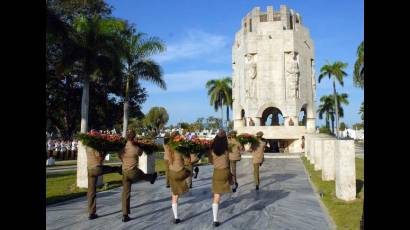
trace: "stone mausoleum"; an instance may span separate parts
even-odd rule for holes
[[[302,25],[302,19],[300,14],[282,4],[279,10],[274,10],[272,6],[268,6],[266,12],[262,12],[257,6],[241,20],[241,29],[236,33],[232,51],[232,59],[233,109],[234,129],[239,133],[250,133],[254,134],[259,131],[264,132],[264,138],[269,140],[270,152],[302,152],[301,145],[302,136],[315,132],[315,95],[316,85],[314,65],[314,45],[307,28]]]

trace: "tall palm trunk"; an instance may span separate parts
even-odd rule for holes
[[[227,117],[226,118],[227,122],[225,123],[227,123],[227,127],[229,127],[229,106],[227,106],[226,109],[227,113]]]
[[[123,109],[123,126],[122,137],[126,137],[126,133],[128,125],[129,115],[129,84],[130,78],[128,75],[126,82],[125,93]]]
[[[224,127],[223,122],[223,107],[222,100],[220,100],[221,115],[221,124],[222,128],[221,126],[222,129]]]
[[[326,113],[326,128],[330,128],[329,125],[329,115],[330,114]]]
[[[227,113],[226,111],[227,116],[226,119],[228,123],[229,121],[229,106],[227,106],[226,109]]]
[[[334,93],[335,107],[336,117],[335,115],[336,119],[336,134],[335,132],[337,139],[339,135],[338,136],[339,126],[339,115],[337,99],[336,86],[335,82],[335,78],[333,78],[333,89]]]
[[[80,140],[78,147],[77,164],[77,186],[83,188],[87,188],[88,180],[87,165],[87,157],[84,150],[84,146]],[[90,81],[90,77],[86,75],[83,81],[83,88],[81,104],[81,125],[80,132],[82,133],[86,133],[88,129],[88,123],[89,101],[89,95]]]
[[[82,133],[86,133],[88,129],[88,121],[89,103],[89,90],[90,84],[88,75],[83,81],[83,88],[81,104],[81,125],[80,132]]]

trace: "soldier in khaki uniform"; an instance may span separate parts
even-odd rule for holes
[[[260,131],[256,133],[256,136],[258,141],[251,147],[252,149],[253,158],[254,172],[254,180],[256,188],[256,190],[259,190],[259,167],[262,166],[264,159],[264,151],[266,144],[266,142],[262,141],[263,132]]]
[[[157,173],[150,174],[146,174],[138,168],[138,163],[139,157],[143,153],[142,149],[133,143],[133,141],[136,135],[134,131],[127,131],[127,142],[123,150],[120,152],[119,157],[122,162],[122,176],[123,174],[122,182],[123,186],[122,201],[123,222],[126,222],[130,220],[129,216],[130,210],[130,197],[131,187],[132,183],[141,180],[149,181],[153,185],[157,177]]]
[[[96,185],[98,176],[102,176],[101,175],[115,172],[120,173],[121,167],[117,166],[104,166],[103,163],[106,154],[101,153],[90,147],[86,146],[87,163],[88,175],[88,189],[87,196],[88,204],[89,220],[94,219],[99,217],[96,213]]]
[[[168,188],[170,187],[169,176],[169,159],[168,159],[170,148],[168,144],[167,144],[170,139],[171,138],[177,134],[175,133],[174,132],[172,137],[167,133],[164,137],[164,145],[163,143],[164,150],[164,154],[165,168],[166,186]]]
[[[191,171],[184,167],[184,162],[188,160],[185,159],[191,156],[186,156],[176,151],[169,147],[167,152],[166,150],[164,158],[168,159],[169,165],[169,180],[171,189],[172,203],[172,209],[174,216],[174,223],[176,224],[180,223],[180,219],[178,217],[178,213],[177,209],[179,196],[189,191],[189,187],[188,187],[186,179],[192,175]],[[191,159],[192,163],[195,159]],[[171,137],[175,135],[171,135]]]
[[[212,200],[213,223],[214,227],[218,227],[220,223],[217,218],[221,194],[232,192],[230,186],[233,184],[232,175],[230,172],[230,164],[228,150],[228,141],[224,130],[219,130],[219,131],[215,138],[212,145],[212,149],[209,153],[208,158],[209,158],[209,162],[213,164],[214,168],[213,171],[212,182],[213,202]]]
[[[189,159],[188,157],[184,159],[184,163],[185,167],[186,168],[191,172],[190,176],[186,179],[187,184],[189,188],[192,188],[192,184],[193,170],[194,165],[198,162],[199,162],[199,159],[196,154],[192,154],[191,152]]]
[[[236,131],[232,131],[229,133],[228,140],[228,144],[231,145],[231,148],[229,153],[230,167],[231,172],[233,177],[233,181],[235,186],[232,190],[235,193],[238,186],[236,174],[236,163],[241,160],[241,152],[243,149],[243,148],[240,143],[236,140]]]

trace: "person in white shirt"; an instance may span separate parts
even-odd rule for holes
[[[71,144],[72,155],[72,159],[74,159],[74,161],[77,157],[77,141],[74,139]]]
[[[66,155],[66,150],[67,150],[66,148],[65,141],[62,141],[60,142],[61,160],[64,160]]]
[[[60,149],[60,145],[59,140],[56,140],[54,143],[54,157],[57,158],[59,157]]]
[[[65,143],[66,151],[67,152],[66,157],[67,160],[71,160],[71,141],[67,140]]]
[[[47,143],[47,151],[48,155],[46,156],[51,157],[52,157],[53,151],[53,142],[50,138]]]

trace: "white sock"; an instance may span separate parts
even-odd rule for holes
[[[217,218],[218,208],[218,204],[213,203],[212,206],[213,214],[213,218],[214,222],[217,222]]]
[[[175,219],[178,219],[177,207],[177,203],[172,203],[172,209],[174,216]]]

